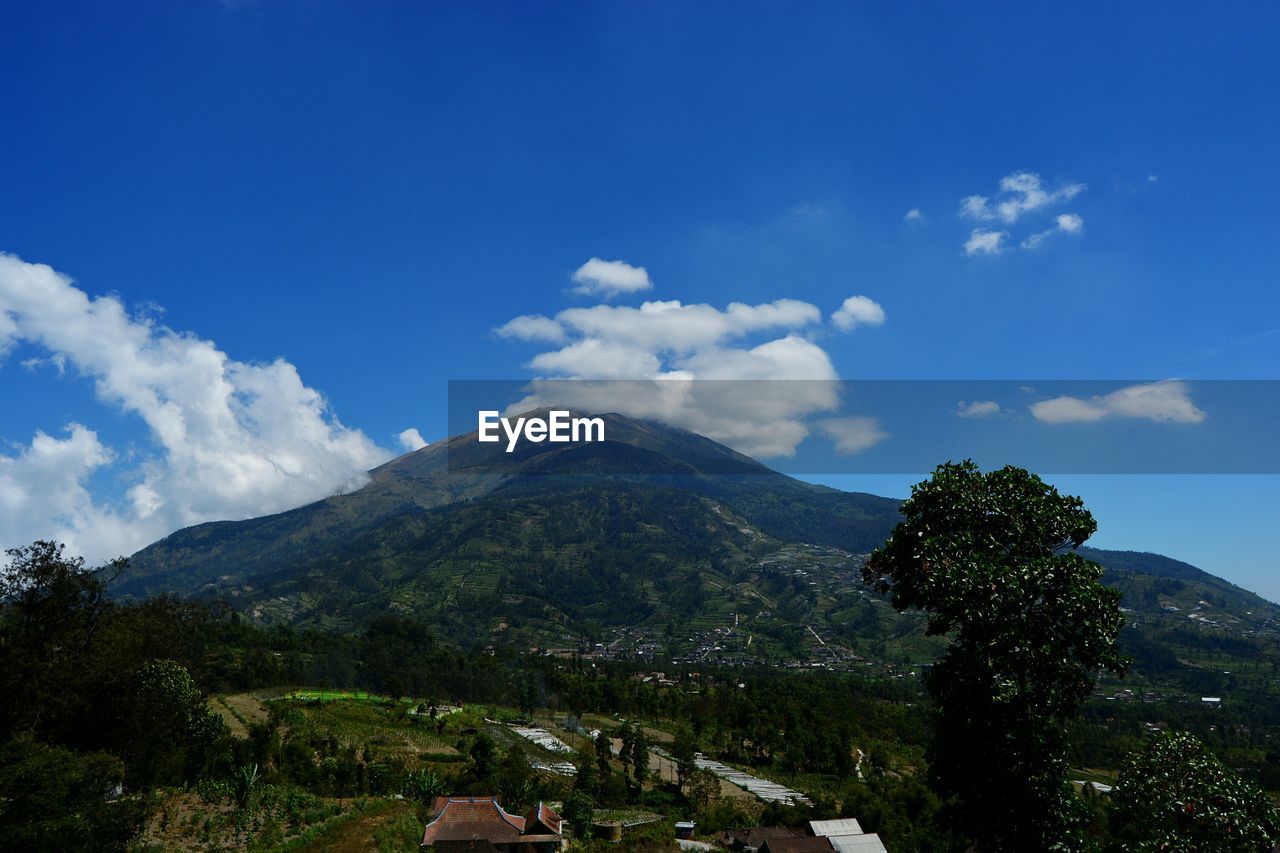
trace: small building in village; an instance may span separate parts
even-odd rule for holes
[[[562,820],[558,814],[541,802],[525,816],[507,813],[496,797],[438,797],[433,804],[433,817],[426,825],[421,846],[442,853],[456,853],[460,851],[478,851],[484,853],[549,853],[561,850],[563,845]]]
[[[803,836],[777,837],[766,840],[760,848],[761,853],[833,853],[834,849],[831,843],[825,836]]]
[[[886,849],[877,833],[865,833],[855,818],[843,818],[832,820],[810,821],[804,828],[780,827],[760,827],[726,831],[719,836],[721,843],[736,853],[885,853]]]
[[[827,840],[835,853],[886,853],[886,849],[877,833],[864,833],[857,820],[853,818],[843,818],[832,820],[810,821],[807,828],[810,835]]]
[[[781,839],[802,837],[806,834],[803,829],[794,827],[772,826],[728,830],[719,834],[718,841],[734,853],[759,853],[766,841]]]

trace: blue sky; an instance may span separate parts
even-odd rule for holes
[[[557,318],[567,309],[636,307],[648,299],[710,306],[721,323],[729,304],[811,306],[769,327],[734,327],[695,352],[653,351],[661,370],[715,371],[765,343],[796,338],[844,379],[1273,379],[1280,348],[1277,221],[1280,63],[1270,42],[1280,13],[1263,4],[1239,6],[1229,18],[1189,4],[1042,6],[914,4],[407,4],[403,3],[200,2],[8,4],[0,14],[4,132],[0,134],[0,237],[16,331],[0,326],[0,487],[11,545],[48,528],[86,550],[122,550],[174,524],[279,509],[348,484],[351,472],[399,451],[403,429],[434,439],[445,433],[447,380],[583,373],[582,363],[550,355],[594,335]],[[1165,551],[1280,599],[1280,580],[1265,532],[1280,506],[1275,477],[1166,477],[1063,477],[1099,514],[1099,545]],[[643,268],[647,288],[611,294],[571,278],[592,257]],[[543,316],[567,331],[559,342],[494,332],[518,316]],[[830,315],[857,294],[884,312],[846,332]],[[841,485],[902,494],[911,477],[844,480]],[[111,336],[142,336],[124,353]]]

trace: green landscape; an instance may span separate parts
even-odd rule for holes
[[[615,821],[628,849],[673,849],[677,821],[694,821],[698,840],[725,845],[727,831],[852,816],[890,850],[1027,849],[1028,838],[1066,838],[1064,850],[1138,848],[1162,797],[1238,804],[1194,831],[1252,833],[1221,849],[1257,849],[1277,826],[1272,800],[1280,790],[1280,607],[1198,569],[1164,556],[1080,548],[1094,526],[1086,510],[1015,468],[983,475],[971,466],[942,466],[907,504],[800,484],[682,431],[614,417],[618,459],[640,446],[679,474],[664,479],[609,472],[608,454],[593,450],[589,474],[572,478],[573,450],[531,456],[504,477],[454,481],[439,449],[419,450],[379,470],[366,488],[275,517],[182,530],[129,559],[92,572],[48,542],[10,553],[3,599],[5,769],[0,784],[0,847],[83,849],[415,850],[438,797],[497,797],[512,815],[547,802],[563,814],[574,847],[609,846],[595,828]],[[990,582],[914,569],[923,552],[897,549],[937,512],[953,532],[934,541],[947,565],[975,548]],[[987,705],[1042,756],[995,760],[1005,750],[953,710]],[[974,676],[948,681],[948,668],[1017,666],[1022,686],[1006,698],[973,692]],[[1128,793],[1194,759],[1207,790]],[[719,776],[706,761],[782,786],[795,798],[770,802]],[[987,836],[973,817],[1001,812],[1021,835]],[[1022,536],[1012,553],[972,544],[987,536]],[[998,501],[1013,488],[1024,497],[966,517],[968,501]],[[1045,691],[1034,715],[1020,703],[1035,690]],[[529,730],[551,735],[553,749],[528,737]],[[732,476],[714,472],[725,460],[742,467]],[[1018,778],[1031,765],[1050,776]],[[1132,777],[1143,759],[1160,766]]]
[[[1233,4],[428,0],[13,0],[0,10],[0,853],[1280,853],[1280,551],[1267,535],[1280,515],[1280,109],[1280,3]]]

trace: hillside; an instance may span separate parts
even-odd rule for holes
[[[294,597],[288,618],[328,611],[325,589],[333,584],[373,595],[358,608],[420,607],[420,594],[438,601],[443,590],[492,590],[506,567],[522,564],[521,577],[536,576],[555,587],[577,568],[590,589],[595,577],[653,560],[649,580],[667,582],[675,569],[717,572],[744,562],[748,543],[757,553],[769,543],[803,541],[862,552],[875,548],[897,520],[897,501],[870,495],[848,493],[796,481],[701,436],[653,423],[610,415],[607,442],[561,449],[545,445],[519,456],[502,474],[469,472],[472,443],[464,436],[408,454],[371,472],[371,481],[359,490],[276,515],[239,522],[215,522],[181,530],[134,555],[120,595],[218,592],[253,605],[267,588]]]
[[[898,613],[859,580],[862,561],[897,522],[897,500],[800,483],[701,436],[651,422],[608,415],[608,442],[574,446],[530,445],[496,474],[465,436],[403,456],[373,471],[365,488],[270,517],[202,525],[177,532],[136,554],[121,594],[134,597],[161,592],[220,597],[258,622],[350,631],[385,613],[426,620],[441,637],[467,647],[501,644],[569,649],[612,657],[660,656],[696,662],[820,665],[847,669],[871,660],[906,666],[932,659],[939,640],[924,636],[920,618]],[[1219,659],[1254,659],[1277,642],[1280,608],[1207,572],[1161,555],[1087,549],[1083,553],[1107,567],[1106,582],[1122,590],[1131,615],[1125,637],[1143,671],[1205,687],[1222,681],[1192,670],[1232,670]]]

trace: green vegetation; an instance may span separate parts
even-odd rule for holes
[[[211,525],[174,535],[140,558],[140,574],[120,563],[92,572],[48,542],[13,552],[0,580],[0,849],[413,849],[431,801],[440,794],[499,794],[513,811],[549,799],[577,826],[594,820],[646,821],[626,830],[634,843],[667,849],[674,820],[696,818],[703,838],[718,829],[852,815],[895,851],[963,850],[979,837],[989,850],[1038,841],[1113,849],[1138,841],[1133,801],[1161,808],[1160,790],[1126,798],[1069,792],[1069,779],[1117,783],[1121,793],[1175,760],[1137,760],[1153,730],[1186,730],[1204,747],[1186,762],[1213,769],[1219,792],[1192,792],[1224,813],[1242,839],[1272,832],[1265,793],[1280,790],[1280,609],[1192,567],[1154,555],[1073,550],[1093,528],[1086,512],[1022,471],[985,475],[952,465],[901,514],[777,477],[718,478],[686,469],[666,482],[607,473],[608,452],[593,460],[601,479],[564,481],[551,469],[448,495],[431,471],[380,470],[376,489],[244,526]],[[173,560],[178,587],[243,558],[225,601],[107,596],[115,576],[134,577],[134,591],[156,582],[155,560]],[[768,805],[696,766],[697,752],[807,794],[811,807]],[[905,525],[870,567],[894,585],[883,593],[863,584],[861,545],[890,518]],[[523,739],[508,723],[532,718],[577,751],[567,756]],[[654,428],[640,437],[647,454],[688,440]],[[1008,820],[1017,840],[986,834],[977,821]],[[1116,673],[1115,642],[1135,662],[1123,679]],[[857,530],[840,540],[823,521],[827,516]],[[984,709],[983,722],[955,712],[958,705]],[[698,465],[722,452],[699,444]],[[321,523],[350,535],[337,545]],[[567,758],[577,775],[555,772]]]
[[[942,797],[956,799],[946,809],[951,823],[985,850],[1020,850],[1080,847],[1084,840],[1073,836],[1083,821],[1083,812],[1066,782],[1065,721],[1075,716],[1102,669],[1121,675],[1127,665],[1116,649],[1123,616],[1117,607],[1121,593],[1101,585],[1102,567],[1074,553],[1096,529],[1096,522],[1078,498],[1063,496],[1030,473],[1011,467],[985,474],[968,462],[940,466],[929,480],[915,486],[903,509],[904,520],[866,565],[866,579],[891,592],[896,609],[921,608],[929,617],[929,633],[949,636],[948,648],[931,670],[927,685],[939,708],[939,723],[930,751],[931,778]]]
[[[1280,817],[1273,802],[1260,789],[1229,770],[1194,737],[1177,731],[1155,734],[1144,747],[1127,761],[1113,794],[1117,837],[1130,849],[1148,851],[1191,848],[1204,851],[1271,851],[1280,835]]]

